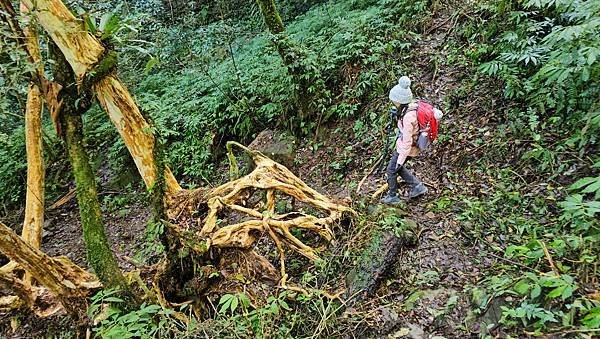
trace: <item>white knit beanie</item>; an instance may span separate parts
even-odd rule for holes
[[[441,120],[443,116],[443,112],[441,110],[436,108],[435,110],[434,108],[434,116],[437,121]]]
[[[399,80],[397,85],[392,88],[389,94],[389,99],[394,102],[401,104],[407,104],[411,102],[413,98],[412,92],[410,88],[411,80],[406,76],[402,76]]]

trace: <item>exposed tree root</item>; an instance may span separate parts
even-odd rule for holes
[[[379,188],[371,195],[371,200],[375,200],[376,199],[388,189],[388,184],[386,183]]]
[[[169,216],[180,215],[184,209],[181,202],[188,202],[198,209],[207,211],[206,217],[198,221],[201,226],[199,231],[184,230],[178,225],[170,224],[169,227],[181,238],[184,245],[202,256],[212,247],[219,248],[251,248],[262,234],[267,234],[274,241],[279,253],[281,266],[281,276],[280,285],[286,288],[285,258],[284,245],[312,260],[319,259],[316,251],[292,234],[291,229],[302,229],[314,232],[327,241],[332,241],[334,236],[330,226],[339,221],[345,212],[355,214],[352,209],[344,205],[335,203],[325,196],[312,189],[285,167],[270,159],[259,152],[248,148],[236,142],[229,142],[227,146],[232,168],[238,168],[231,147],[236,146],[251,156],[256,167],[250,174],[222,185],[210,191],[194,191],[188,193],[186,198],[178,198],[179,203],[171,209]],[[295,199],[299,202],[305,203],[324,216],[320,217],[311,215],[303,211],[280,214],[275,213],[276,192]],[[227,225],[220,225],[218,219],[227,212],[233,212],[243,216],[238,223]],[[248,200],[258,190],[265,190],[265,201],[252,208],[244,206]]]
[[[288,284],[285,262],[285,251],[286,247],[312,260],[318,259],[317,251],[292,234],[293,229],[306,230],[317,234],[326,241],[332,241],[334,237],[331,227],[343,217],[344,213],[356,214],[351,208],[333,201],[309,187],[286,168],[260,153],[235,142],[229,142],[228,147],[236,146],[250,155],[256,167],[250,174],[227,183],[212,190],[196,190],[174,196],[175,206],[169,206],[169,212],[174,218],[166,224],[170,231],[170,236],[181,245],[176,249],[180,262],[166,262],[154,268],[156,273],[152,288],[148,288],[141,278],[133,272],[128,275],[129,284],[139,285],[139,296],[168,306],[187,300],[200,300],[202,295],[235,288],[238,274],[251,277],[248,281],[269,281],[289,290],[306,294],[310,293],[302,288]],[[5,225],[0,224],[0,250],[14,262],[0,269],[0,284],[9,287],[24,303],[17,303],[13,298],[5,300],[15,306],[34,306],[39,295],[49,291],[68,309],[82,309],[82,300],[88,297],[91,291],[100,287],[98,279],[64,258],[52,258],[27,244]],[[276,245],[281,265],[279,273],[269,261],[251,250],[263,233],[268,235]],[[276,213],[277,198],[292,198],[307,205],[307,209],[283,214]],[[28,286],[12,272],[17,269],[26,271],[45,288]],[[241,269],[227,278],[226,272],[233,259]],[[55,306],[42,310],[38,307],[37,314],[51,314],[59,309]],[[221,219],[234,214],[237,221],[225,225],[221,224]],[[251,196],[264,192],[259,203],[249,203]],[[203,217],[190,219],[194,211]],[[209,278],[216,273],[222,277],[216,280]],[[171,285],[181,289],[174,294]],[[232,164],[236,160],[231,154]],[[193,253],[192,257],[182,253]]]
[[[23,0],[23,8],[31,13],[58,46],[73,69],[78,86],[91,87],[100,105],[105,109],[127,146],[148,189],[153,189],[159,178],[164,177],[166,213],[171,222],[167,224],[173,248],[169,248],[169,260],[162,269],[158,269],[157,278],[153,283],[160,287],[169,286],[169,282],[161,284],[161,279],[181,280],[177,286],[190,289],[198,295],[210,288],[210,277],[216,269],[207,264],[226,258],[233,253],[242,253],[238,258],[254,267],[253,271],[275,276],[276,269],[265,259],[251,250],[261,235],[266,234],[276,243],[281,265],[280,286],[304,292],[303,290],[288,285],[285,270],[285,251],[286,247],[312,260],[318,259],[317,251],[292,234],[292,230],[305,230],[331,242],[334,237],[331,227],[342,218],[344,213],[355,214],[349,207],[336,203],[309,187],[286,168],[258,152],[234,142],[228,143],[233,174],[238,167],[231,149],[234,145],[250,155],[256,167],[250,174],[211,190],[183,191],[169,169],[157,170],[154,157],[154,137],[148,124],[126,88],[111,71],[114,66],[114,60],[97,38],[81,28],[80,23],[60,0]],[[73,304],[80,301],[101,285],[96,278],[64,258],[51,258],[26,242],[0,223],[0,251],[16,263],[0,269],[5,283],[14,282],[11,286],[20,288],[14,292],[29,304],[37,293],[29,290],[27,284],[20,285],[21,279],[12,272],[18,266],[59,299],[66,309],[82,309]],[[57,120],[61,104],[55,95],[60,88],[41,81],[40,86],[51,109],[53,120]],[[282,196],[310,206],[305,210],[283,214],[276,213],[276,199]],[[149,297],[165,301],[166,289],[144,289],[140,279],[134,279]],[[247,201],[259,191],[264,192],[264,201],[250,206]],[[242,217],[222,226],[220,218],[228,214]],[[184,273],[188,281],[181,284]]]

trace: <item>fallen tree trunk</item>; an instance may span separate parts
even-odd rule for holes
[[[0,223],[0,251],[6,256],[32,275],[34,279],[47,288],[56,296],[59,298],[67,310],[75,303],[79,306],[80,302],[89,295],[90,291],[94,290],[102,286],[95,276],[85,271],[78,266],[74,264],[66,257],[52,258],[23,241],[14,231],[2,223]]]
[[[34,293],[32,288],[30,284],[25,283],[11,272],[6,274],[0,274],[0,286],[4,287],[10,291],[24,302],[27,307],[32,307],[34,302]],[[15,302],[10,302],[12,304]],[[8,306],[14,306],[10,305]]]
[[[413,246],[416,242],[416,224],[411,219],[398,219],[398,224],[392,227],[396,228],[392,231],[379,229],[375,231],[368,246],[363,251],[356,266],[346,277],[346,287],[347,285],[346,299],[360,300],[373,295],[377,289],[381,280],[389,270],[391,266],[399,260],[398,255],[402,249],[409,246]]]

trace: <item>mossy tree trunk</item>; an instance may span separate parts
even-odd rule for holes
[[[104,227],[100,204],[98,199],[95,179],[85,147],[83,132],[82,114],[86,112],[89,107],[89,98],[85,98],[86,93],[81,93],[85,96],[81,98],[76,87],[74,75],[60,50],[52,42],[51,47],[55,62],[54,79],[64,87],[59,94],[59,100],[63,102],[60,118],[70,162],[76,186],[76,192],[88,261],[102,283],[107,287],[126,288],[125,280],[118,266],[115,256],[110,248]]]
[[[282,21],[274,2],[274,0],[256,0],[261,10],[265,23],[272,34],[276,35],[284,32],[285,28]]]
[[[306,75],[306,70],[302,64],[304,59],[306,59],[306,50],[292,41],[285,33],[285,27],[273,0],[256,0],[259,6],[265,23],[271,34],[275,35],[275,43],[279,54],[292,80],[296,87],[294,91],[294,99],[296,108],[301,121],[310,116],[310,105],[311,97],[308,90],[311,82]]]

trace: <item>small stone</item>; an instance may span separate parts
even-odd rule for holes
[[[409,328],[404,327],[397,331],[393,334],[387,337],[390,338],[400,338],[405,337],[409,335],[411,331]]]
[[[414,324],[408,324],[409,329],[410,327],[410,332],[409,334],[410,338],[415,339],[425,339],[425,333],[423,329],[419,326]]]

